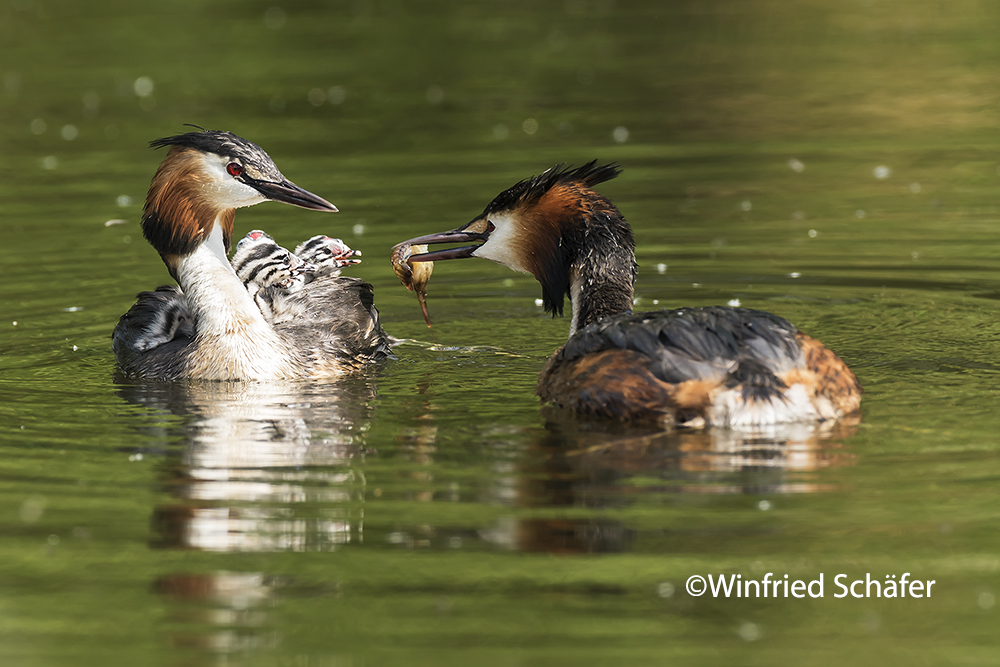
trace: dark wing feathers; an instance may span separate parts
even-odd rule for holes
[[[336,355],[345,361],[360,359],[381,359],[391,353],[390,341],[380,324],[378,311],[374,304],[374,287],[362,279],[354,277],[331,277],[319,277],[310,284],[308,290],[291,294],[286,297],[292,303],[302,298],[304,306],[296,319],[278,325],[274,328],[295,342],[297,348],[305,350],[320,357]]]
[[[690,380],[723,379],[742,365],[747,365],[743,372],[758,376],[762,372],[778,375],[804,363],[803,355],[797,342],[795,327],[784,319],[765,312],[741,308],[708,307],[701,308],[627,314],[605,319],[584,328],[571,338],[557,356],[556,363],[569,362],[589,354],[611,349],[635,350],[648,358],[650,371],[660,380],[674,384]]]

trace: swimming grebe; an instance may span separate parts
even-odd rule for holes
[[[570,297],[572,312],[569,340],[550,357],[541,372],[536,392],[542,400],[582,414],[625,420],[653,420],[665,425],[751,426],[785,422],[834,420],[859,409],[861,388],[853,372],[832,351],[776,315],[744,308],[712,307],[631,313],[636,266],[632,231],[617,207],[591,188],[620,174],[617,164],[598,166],[595,161],[575,169],[554,167],[501,193],[472,221],[452,231],[415,238],[405,244],[474,243],[465,246],[410,256],[411,263],[481,256],[533,276],[541,283],[545,310],[561,315],[564,296]]]
[[[271,200],[319,211],[337,211],[332,204],[286,180],[262,148],[227,131],[198,131],[151,141],[152,148],[171,147],[151,182],[142,219],[143,235],[159,253],[179,287],[141,293],[136,304],[120,320],[113,335],[113,346],[119,365],[129,375],[160,379],[259,380],[335,376],[388,354],[389,340],[379,323],[371,285],[359,279],[328,276],[312,281],[287,298],[302,316],[273,326],[268,322],[226,258],[233,231],[235,209]],[[177,327],[172,338],[154,345],[164,337],[165,309],[186,310],[192,328]]]

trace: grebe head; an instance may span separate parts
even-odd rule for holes
[[[608,265],[620,264],[625,273],[629,292],[635,275],[634,244],[631,229],[611,202],[593,190],[593,186],[616,177],[621,171],[617,164],[598,165],[593,161],[577,168],[569,168],[559,165],[518,183],[496,196],[479,216],[455,230],[411,239],[404,244],[473,243],[469,245],[410,256],[410,262],[426,262],[479,256],[532,275],[541,283],[545,309],[554,315],[562,313],[564,296],[570,294],[571,283],[584,264],[591,260]]]
[[[197,131],[159,139],[149,143],[152,148],[171,147],[153,179],[145,204],[142,225],[144,236],[161,254],[172,270],[171,257],[188,254],[208,239],[216,222],[221,227],[224,249],[228,250],[231,241],[235,209],[271,200],[314,210],[336,212],[336,207],[328,201],[299,187],[285,178],[265,151],[255,144],[229,132],[219,131]]]

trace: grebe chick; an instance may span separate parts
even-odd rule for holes
[[[333,238],[323,235],[317,235],[297,246],[294,253],[299,258],[316,266],[316,269],[306,276],[306,282],[310,282],[313,278],[327,275],[336,277],[340,275],[341,268],[360,263],[361,251],[352,249],[340,239]]]
[[[194,325],[188,309],[187,301],[180,289],[175,286],[160,286],[153,292],[143,292],[139,294],[139,302],[133,307],[135,324],[119,333],[128,340],[122,340],[120,344],[139,353],[145,352],[176,339],[188,339],[194,336]]]
[[[169,151],[152,180],[143,212],[142,227],[144,236],[158,252],[181,289],[165,300],[163,292],[142,292],[137,303],[120,319],[113,335],[113,346],[119,366],[129,375],[160,379],[262,380],[336,376],[386,356],[390,341],[380,326],[371,285],[358,279],[331,277],[313,281],[290,296],[301,317],[275,325],[269,323],[227,260],[236,209],[270,200],[319,211],[337,211],[330,202],[287,181],[261,147],[229,132],[197,131],[152,141],[152,148],[169,147]],[[142,332],[149,330],[166,304],[175,304],[183,297],[193,325],[192,336],[174,336],[170,341],[144,349]]]
[[[472,221],[452,231],[413,238],[407,244],[473,243],[460,247],[411,256],[412,263],[481,256],[533,276],[541,283],[545,310],[561,315],[565,295],[570,298],[572,309],[569,340],[550,357],[541,372],[536,392],[543,401],[586,415],[625,420],[655,421],[664,426],[757,426],[783,422],[832,420],[859,410],[861,388],[853,372],[832,351],[776,315],[744,308],[712,307],[631,313],[636,266],[632,230],[618,209],[592,187],[619,175],[619,166],[590,163],[575,169],[554,167],[501,193]]]
[[[267,321],[273,325],[292,319],[297,314],[287,308],[287,294],[304,288],[306,275],[316,272],[316,266],[303,260],[274,241],[272,237],[260,230],[253,230],[237,243],[231,263],[237,275],[253,298]]]

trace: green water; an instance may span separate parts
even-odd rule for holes
[[[999,9],[991,2],[870,1],[518,2],[136,3],[11,0],[0,7],[0,660],[10,665],[780,664],[994,664],[1000,569],[998,322]],[[752,438],[724,432],[663,434],[576,422],[541,410],[532,393],[537,372],[568,328],[542,314],[534,279],[476,260],[439,264],[430,286],[431,332],[386,260],[394,242],[466,223],[500,190],[555,163],[596,159],[621,162],[624,175],[600,187],[633,223],[639,247],[638,308],[739,303],[779,313],[839,352],[865,386],[862,421],[819,433],[801,429]],[[267,204],[237,214],[237,235],[262,227],[288,246],[319,232],[342,237],[366,258],[352,273],[373,282],[385,329],[408,342],[368,374],[336,383],[138,385],[115,377],[109,332],[138,292],[169,281],[166,271],[137,228],[141,202],[161,155],[144,147],[149,140],[183,131],[183,122],[233,131],[264,146],[288,178],[338,205],[336,216]],[[824,582],[824,597],[716,598],[685,593],[687,577],[725,574],[760,581],[767,576]],[[840,597],[833,577],[866,578],[884,583],[888,574],[935,582],[930,598]]]

